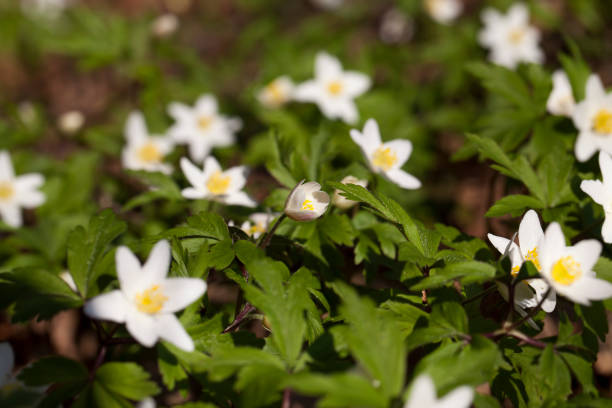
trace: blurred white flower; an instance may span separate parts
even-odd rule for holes
[[[15,176],[14,170],[10,156],[7,151],[0,151],[0,215],[5,223],[12,227],[20,227],[23,223],[21,211],[21,207],[29,209],[37,207],[41,205],[45,202],[45,195],[37,189],[44,184],[44,177],[38,173],[30,173],[19,176]]]
[[[20,119],[24,124],[28,126],[32,126],[36,124],[37,119],[38,115],[36,110],[33,104],[29,101],[25,101],[18,104],[17,111]]]
[[[119,247],[116,252],[116,266],[120,289],[96,296],[85,304],[84,311],[89,317],[121,323],[125,322],[128,332],[141,344],[150,348],[160,339],[165,340],[186,351],[194,351],[194,343],[177,318],[174,313],[188,306],[202,296],[206,290],[206,284],[203,280],[194,278],[166,278],[171,261],[171,250],[167,241],[161,240],[154,246],[145,264],[141,265],[137,257],[126,247]]]
[[[448,24],[457,18],[460,14],[463,8],[462,0],[424,0],[425,9],[432,19],[442,24]]]
[[[294,84],[290,78],[286,76],[280,76],[261,89],[257,95],[257,99],[265,106],[269,108],[277,108],[285,104],[291,100],[294,88]]]
[[[438,399],[436,393],[435,385],[430,377],[426,374],[422,374],[413,381],[410,394],[403,408],[466,408],[470,407],[474,397],[474,391],[471,387],[465,386],[458,387],[448,393],[443,397]]]
[[[0,345],[0,389],[11,386],[17,383],[15,378],[12,373],[14,366],[14,355],[13,350],[11,346],[8,342],[2,342]]]
[[[84,115],[79,111],[74,110],[63,113],[58,120],[58,127],[62,133],[70,135],[78,132],[82,127],[85,121]]]
[[[598,279],[592,269],[598,259],[602,249],[601,242],[592,239],[581,241],[572,246],[566,246],[564,237],[561,227],[556,221],[549,225],[539,246],[541,250],[540,261],[542,267],[541,274],[554,289],[559,294],[576,303],[589,305],[591,300],[602,300],[612,297],[612,284],[604,280]]]
[[[600,152],[599,157],[599,164],[602,175],[602,181],[598,180],[583,180],[580,185],[580,188],[594,200],[598,204],[602,206],[605,214],[605,218],[601,232],[603,239],[605,243],[612,243],[612,158],[608,153]]]
[[[379,37],[384,43],[391,44],[395,44],[407,41],[412,37],[414,28],[411,20],[409,20],[405,13],[395,8],[392,8],[383,15],[379,30]]]
[[[371,83],[370,79],[367,75],[353,71],[344,71],[338,59],[324,52],[319,52],[316,57],[315,66],[315,78],[298,85],[294,92],[294,99],[298,101],[315,103],[326,117],[333,119],[339,118],[350,125],[358,120],[359,115],[354,99],[368,90]]]
[[[490,50],[489,58],[493,63],[513,69],[521,62],[535,63],[542,64],[544,57],[543,53],[539,46],[540,34],[537,29],[529,25],[529,11],[523,3],[515,3],[505,15],[491,8],[486,8],[482,14],[482,19],[485,25],[479,34],[479,43]]]
[[[136,408],[156,408],[156,403],[155,399],[151,397],[147,397],[136,404]]]
[[[337,207],[344,210],[348,209],[352,207],[358,203],[356,201],[350,200],[341,195],[341,193],[339,190],[335,190],[332,199],[332,203]],[[341,181],[342,184],[355,184],[360,186],[366,188],[368,183],[367,180],[362,180],[350,175],[345,177]]]
[[[571,117],[572,115],[575,104],[572,88],[567,75],[563,70],[556,70],[552,76],[553,88],[547,101],[547,111],[554,115]]]
[[[303,179],[301,182],[296,185],[287,198],[284,211],[287,216],[296,221],[309,221],[321,217],[325,212],[330,202],[330,197],[326,192],[322,191],[319,183],[312,181],[304,183]]]
[[[261,235],[267,231],[270,223],[275,217],[275,215],[267,213],[254,213],[249,216],[249,220],[243,222],[240,228],[248,235],[257,240]]]
[[[142,170],[152,172],[161,172],[167,174],[172,173],[172,166],[163,162],[164,157],[173,150],[173,142],[167,137],[163,136],[149,135],[142,112],[132,112],[128,117],[124,131],[127,143],[122,152],[122,164],[124,168],[132,170]]]
[[[586,94],[585,99],[580,102],[575,106],[572,114],[572,118],[575,126],[579,132],[575,145],[575,154],[577,159],[582,162],[586,161],[597,151],[603,151],[612,155],[612,93],[607,93],[598,75],[593,74],[588,78],[586,86]]]
[[[23,13],[33,18],[44,18],[50,20],[57,19],[74,0],[21,0],[21,8]]]
[[[247,168],[244,166],[236,166],[224,171],[223,172],[217,160],[213,157],[209,155],[204,162],[203,170],[201,170],[188,159],[183,157],[180,162],[181,169],[192,186],[182,190],[183,197],[190,199],[207,199],[216,201],[230,205],[236,205],[250,207],[255,207],[256,203],[242,190],[246,183],[246,176]]]
[[[235,139],[234,133],[241,129],[243,123],[237,118],[229,118],[223,115],[219,114],[217,102],[214,96],[207,94],[200,97],[196,102],[193,108],[181,103],[175,102],[169,104],[168,113],[176,122],[168,131],[168,135],[178,143],[184,143],[188,144],[190,157],[195,161],[199,163],[203,161],[210,152],[213,147],[221,147],[228,146],[234,143]]]
[[[412,154],[412,143],[407,140],[397,139],[383,143],[381,139],[379,128],[377,122],[373,119],[367,119],[362,133],[354,129],[350,131],[351,138],[360,148],[369,166],[373,172],[378,173],[390,181],[405,189],[416,189],[422,186],[418,179],[400,169]]]
[[[157,37],[163,38],[167,37],[171,35],[178,29],[179,25],[179,20],[177,16],[171,13],[167,13],[157,17],[152,23],[151,28],[152,33]]]
[[[338,8],[342,6],[344,2],[344,0],[311,0],[312,3],[316,6],[322,9],[329,10],[333,10]]]

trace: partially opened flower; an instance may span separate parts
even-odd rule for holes
[[[265,106],[271,108],[277,108],[291,101],[293,95],[294,85],[291,79],[286,76],[281,76],[272,81],[262,89],[261,89],[257,95],[257,99]]]
[[[519,225],[518,237],[519,239],[519,245],[505,238],[497,236],[492,234],[488,234],[488,239],[499,252],[505,255],[507,254],[512,264],[512,275],[516,277],[524,261],[531,261],[538,271],[541,271],[539,243],[544,234],[538,218],[537,213],[533,210],[529,210],[524,216]],[[526,280],[515,286],[514,302],[516,310],[523,315],[524,313],[523,309],[528,308],[536,307],[550,288],[543,279],[537,278]],[[552,312],[555,308],[556,304],[556,295],[554,290],[551,290],[542,305],[542,309],[548,313]],[[501,286],[500,291],[504,297],[508,300],[508,295],[507,288]]]
[[[412,144],[409,140],[397,139],[383,143],[381,137],[377,122],[373,119],[369,119],[365,124],[363,132],[353,129],[350,133],[352,139],[360,148],[369,166],[373,172],[378,173],[390,181],[405,189],[416,189],[422,185],[418,179],[401,169],[412,153]]]
[[[540,260],[542,268],[541,274],[556,292],[574,302],[588,306],[592,300],[602,300],[612,297],[612,284],[604,280],[598,279],[592,269],[598,259],[602,249],[601,242],[592,239],[581,241],[572,246],[566,246],[562,229],[558,223],[553,222],[548,227],[540,244],[541,253]]]
[[[439,399],[437,397],[435,385],[429,375],[423,374],[416,378],[413,382],[410,394],[403,408],[466,408],[470,407],[474,397],[474,391],[471,387],[465,386],[461,386],[449,392],[443,397]]]
[[[572,118],[575,125],[579,132],[575,145],[575,154],[577,159],[582,162],[586,161],[597,151],[603,151],[612,155],[612,93],[607,93],[598,75],[592,75],[587,79],[585,99],[578,103],[573,110]]]
[[[319,183],[312,181],[304,183],[303,179],[291,192],[286,200],[284,212],[289,217],[297,221],[309,221],[318,218],[324,214],[330,202],[330,197],[326,192],[322,191]]]
[[[146,125],[144,117],[141,112],[132,112],[128,117],[124,131],[127,143],[122,153],[122,163],[125,168],[131,170],[142,170],[152,172],[161,172],[167,174],[172,173],[172,166],[163,162],[164,158],[173,148],[173,143],[168,137],[152,135],[149,135]]]
[[[457,18],[463,9],[463,6],[460,0],[424,0],[425,9],[432,18],[436,21],[443,24],[448,24]]]
[[[161,240],[154,246],[145,264],[141,265],[136,256],[126,247],[119,247],[116,252],[116,266],[120,289],[96,296],[85,304],[84,310],[88,317],[122,323],[126,323],[127,330],[139,343],[150,348],[160,339],[165,340],[186,351],[194,351],[194,343],[174,314],[191,304],[203,295],[206,289],[206,284],[202,279],[188,278],[166,278],[171,260],[171,250],[167,241]]]
[[[333,119],[339,118],[350,125],[358,120],[359,116],[354,99],[368,90],[371,83],[370,79],[367,75],[353,71],[344,71],[338,59],[324,52],[319,52],[316,57],[315,66],[315,78],[298,85],[294,92],[294,99],[298,101],[315,103],[326,117]]]
[[[489,58],[493,63],[513,69],[521,62],[534,63],[542,63],[544,58],[543,53],[539,46],[540,34],[537,29],[529,25],[529,11],[523,3],[515,3],[505,15],[488,7],[481,16],[485,26],[479,34],[479,43],[490,50]]]
[[[581,189],[592,198],[595,202],[603,207],[605,217],[601,232],[604,242],[608,243],[612,243],[612,158],[608,153],[600,152],[599,157],[599,163],[603,181],[597,180],[583,180],[580,185]]]
[[[240,228],[248,235],[257,240],[261,235],[267,231],[270,223],[275,217],[275,215],[267,213],[254,213],[249,216],[249,220],[243,222]]]
[[[547,111],[554,115],[571,117],[572,115],[575,104],[572,88],[567,75],[563,70],[556,70],[552,76],[553,88],[547,101]]]
[[[247,168],[244,166],[236,166],[224,171],[221,168],[217,160],[213,157],[209,155],[204,162],[203,170],[201,170],[186,158],[182,158],[180,162],[181,169],[192,186],[182,190],[183,197],[190,199],[205,199],[212,200],[231,205],[236,205],[250,207],[255,207],[256,203],[242,190],[246,183],[246,176]]]
[[[216,99],[213,95],[207,94],[200,97],[193,107],[177,102],[171,103],[168,107],[168,113],[176,122],[168,131],[168,135],[178,143],[188,143],[189,153],[192,159],[197,162],[202,162],[214,147],[224,147],[233,144],[235,140],[234,134],[243,127],[240,119],[227,117],[219,113]]]
[[[34,208],[42,205],[45,201],[45,195],[37,189],[44,184],[44,177],[38,173],[30,173],[19,176],[15,175],[14,170],[10,156],[7,151],[0,151],[0,215],[3,221],[8,225],[12,227],[20,227],[23,222],[21,208]]]
[[[335,190],[332,199],[332,203],[337,207],[345,210],[351,208],[358,203],[343,196],[339,190]],[[342,184],[354,184],[366,188],[368,183],[367,180],[362,180],[350,175],[345,177],[341,181]]]

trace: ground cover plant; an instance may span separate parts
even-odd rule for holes
[[[612,340],[608,338],[612,301],[612,101],[609,53],[611,12],[606,0],[489,1],[463,0],[227,0],[189,1],[0,0],[0,406],[5,407],[460,407],[610,407]]]

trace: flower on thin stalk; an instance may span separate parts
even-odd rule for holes
[[[333,119],[338,118],[349,124],[356,123],[360,115],[353,100],[368,90],[371,84],[370,78],[366,75],[355,71],[344,71],[338,59],[325,52],[319,52],[316,57],[315,64],[315,78],[298,85],[294,92],[294,99],[298,101],[315,103],[326,117]]]
[[[219,113],[217,101],[213,95],[207,94],[200,97],[193,107],[177,102],[170,103],[168,107],[168,114],[177,122],[168,130],[168,134],[175,142],[188,144],[190,158],[198,163],[203,161],[209,154],[212,148],[232,145],[235,141],[234,133],[241,129],[242,123],[239,118],[231,118]]]
[[[319,183],[312,181],[304,183],[304,179],[296,185],[287,198],[284,211],[287,216],[292,219],[298,221],[309,221],[320,217],[325,213],[330,202],[330,197],[326,192],[322,191]]]
[[[267,213],[254,213],[249,215],[249,219],[241,224],[241,228],[246,234],[254,239],[258,239],[261,235],[267,231],[269,226],[271,222],[275,217],[275,215]]]
[[[242,190],[246,183],[246,176],[247,168],[244,166],[238,166],[222,171],[221,167],[218,162],[214,157],[208,156],[204,162],[203,170],[201,170],[185,157],[181,159],[180,164],[182,170],[185,176],[192,186],[182,190],[183,197],[190,199],[207,199],[217,201],[229,205],[236,205],[248,207],[255,207],[256,203]]]
[[[597,180],[583,180],[580,185],[580,188],[594,200],[598,204],[602,206],[605,214],[605,217],[601,232],[603,239],[605,243],[612,243],[612,158],[608,153],[600,152],[599,157],[599,163],[603,181]]]
[[[344,210],[348,209],[352,207],[358,203],[357,201],[351,200],[343,196],[341,191],[336,189],[332,197],[332,203],[337,207]],[[341,181],[342,184],[354,184],[366,188],[368,183],[367,180],[362,180],[350,175],[345,177]]]
[[[575,145],[575,153],[577,160],[582,162],[586,161],[597,151],[603,151],[612,155],[612,93],[607,93],[599,77],[593,74],[588,79],[586,85],[586,94],[585,99],[578,103],[573,110],[572,118],[575,126],[579,132]]]
[[[169,138],[162,136],[149,135],[146,125],[144,117],[141,112],[132,112],[129,116],[127,120],[124,132],[127,140],[127,144],[122,153],[122,163],[124,168],[131,170],[142,170],[150,172],[161,172],[169,175],[172,171],[172,166],[163,162],[164,158],[173,148],[173,143]]]
[[[567,75],[563,70],[558,70],[553,73],[552,79],[553,83],[553,88],[547,101],[547,111],[554,115],[571,117],[575,106],[575,102],[571,85]]]
[[[525,261],[531,261],[538,271],[541,271],[540,254],[540,242],[544,234],[535,210],[528,210],[519,224],[518,239],[519,237],[519,245],[508,239],[488,233],[488,239],[499,252],[508,256],[512,265],[512,275],[517,276],[521,267]],[[536,307],[548,290],[549,286],[544,279],[534,278],[521,282],[515,286],[514,301],[516,310],[522,315],[527,315],[523,309]],[[552,289],[542,305],[542,309],[550,314],[556,307],[556,292]],[[498,285],[501,294],[507,301],[509,296],[507,287]]]
[[[350,133],[352,139],[360,148],[369,166],[373,172],[380,174],[390,181],[405,189],[416,189],[421,187],[421,183],[418,179],[401,169],[412,153],[412,144],[409,140],[397,139],[383,143],[381,137],[377,122],[373,119],[369,119],[365,124],[363,132],[353,129]]]
[[[496,10],[487,7],[482,14],[482,19],[485,25],[478,37],[480,44],[490,49],[489,58],[493,63],[513,69],[521,62],[542,64],[544,57],[543,53],[539,46],[540,34],[538,30],[529,24],[529,11],[525,5],[521,3],[512,5],[505,15]]]
[[[0,151],[0,215],[3,221],[8,225],[16,228],[22,226],[23,222],[21,211],[21,207],[29,209],[37,207],[41,205],[45,202],[45,195],[37,189],[44,184],[44,177],[38,173],[30,173],[19,176],[15,175],[10,155],[7,151]]]
[[[85,304],[84,311],[89,317],[126,324],[127,331],[141,344],[150,348],[160,339],[165,340],[186,351],[194,351],[194,343],[177,318],[174,313],[183,309],[201,297],[206,290],[206,284],[202,279],[188,278],[166,278],[171,261],[171,250],[167,241],[161,240],[154,246],[145,264],[141,265],[137,257],[126,247],[119,247],[116,252],[116,266],[120,289],[96,296]]]
[[[597,278],[595,273],[592,269],[598,259],[602,249],[602,245],[599,241],[591,239],[581,241],[572,246],[566,246],[564,237],[561,227],[557,222],[553,222],[548,227],[540,244],[541,252],[540,260],[542,268],[541,274],[554,289],[559,294],[576,303],[589,305],[591,301],[602,300],[612,297],[612,284],[604,280]]]
[[[269,108],[279,108],[292,100],[294,85],[291,79],[286,76],[280,76],[272,81],[257,93],[257,98],[261,104]]]
[[[474,397],[474,391],[471,387],[465,386],[458,387],[448,393],[443,397],[439,399],[437,397],[435,386],[431,378],[427,374],[422,374],[413,381],[410,394],[403,408],[466,408],[470,407]]]
[[[424,0],[425,9],[432,19],[442,24],[449,24],[457,18],[463,9],[463,6],[460,0]]]

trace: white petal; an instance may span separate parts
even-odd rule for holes
[[[520,223],[518,235],[520,247],[523,255],[537,247],[544,234],[537,214],[534,210],[530,210],[525,213]]]
[[[24,208],[30,209],[38,207],[45,203],[46,199],[45,194],[39,191],[33,190],[28,190],[30,191],[19,192],[17,198],[16,198],[20,206]]]
[[[245,186],[247,179],[248,168],[245,166],[238,166],[230,168],[223,173],[224,176],[230,176],[230,184],[228,188],[228,192],[233,191],[239,191]]]
[[[591,197],[595,202],[601,205],[607,204],[605,198],[606,200],[606,194],[604,186],[602,182],[598,180],[583,180],[580,185],[581,190]]]
[[[150,284],[158,284],[166,278],[171,261],[171,250],[168,241],[164,240],[159,240],[152,249],[146,262],[143,266],[142,269],[143,278]]]
[[[188,159],[184,157],[180,161],[180,166],[185,176],[192,186],[199,188],[205,185],[206,181],[203,172]]]
[[[124,246],[120,246],[116,251],[115,255],[117,276],[119,281],[121,290],[125,293],[128,298],[131,298],[134,294],[142,289],[140,283],[142,276],[142,270],[140,262],[138,259],[130,249]]]
[[[386,148],[390,148],[392,152],[396,154],[397,160],[393,167],[396,168],[401,168],[411,155],[412,151],[412,143],[408,140],[398,139],[393,140],[383,144],[382,147]]]
[[[146,347],[151,347],[158,341],[158,330],[155,317],[147,314],[132,310],[126,317],[126,327],[129,333],[142,345]]]
[[[10,155],[5,149],[0,152],[0,180],[12,180],[14,177],[14,170],[11,159]]]
[[[162,284],[162,292],[164,296],[168,298],[163,305],[160,313],[173,313],[183,309],[201,297],[206,290],[207,285],[202,279],[190,278],[172,278],[164,280]]]
[[[353,141],[359,146],[367,160],[374,152],[382,143],[379,129],[376,120],[372,119],[368,119],[365,124],[363,131],[363,133],[355,129],[350,130],[350,135]]]
[[[181,191],[181,195],[185,198],[190,199],[203,199],[207,197],[209,195],[205,192],[191,187],[187,187],[189,188],[186,188]]]
[[[171,102],[168,106],[167,110],[169,115],[177,122],[189,122],[193,118],[194,114],[191,108],[185,104],[176,102]]]
[[[358,72],[348,71],[343,74],[344,93],[352,98],[354,98],[362,94],[368,90],[371,84],[371,79],[366,75]]]
[[[8,342],[2,342],[0,345],[0,387],[7,383],[11,376],[14,365],[14,354],[13,350],[11,346]]]
[[[404,171],[400,169],[394,169],[383,173],[385,177],[402,188],[407,189],[417,189],[421,187],[421,182],[415,177]]]
[[[139,144],[145,140],[148,136],[148,131],[146,127],[145,119],[141,112],[137,111],[132,111],[128,117],[125,127],[125,135],[127,140],[129,144]]]
[[[591,74],[588,79],[586,85],[586,99],[593,99],[604,98],[606,94],[605,88],[604,88],[599,76],[595,74]]]
[[[337,58],[325,52],[320,52],[316,54],[315,65],[315,77],[318,79],[334,79],[338,77],[342,74],[342,66]]]
[[[84,306],[84,313],[88,316],[95,319],[106,320],[121,323],[125,322],[128,311],[130,307],[122,291],[118,290],[113,290],[113,291],[99,295],[89,300]]]
[[[602,151],[599,155],[599,164],[603,179],[604,184],[608,185],[612,185],[612,156],[607,153]]]
[[[556,294],[555,290],[548,285],[544,279],[537,278],[528,280],[528,284],[535,290],[536,294],[536,303],[539,303],[543,296],[548,290],[550,288],[549,294],[542,304],[542,309],[547,313],[551,313],[555,309],[556,303]]]
[[[321,87],[319,83],[313,80],[309,80],[297,85],[295,89],[293,94],[293,98],[297,101],[304,102],[315,102],[319,100],[322,95],[322,91]]]
[[[244,192],[239,191],[227,195],[222,198],[223,202],[228,205],[235,205],[248,207],[252,208],[257,206],[257,203],[253,200]]]
[[[185,351],[190,352],[194,350],[194,346],[193,341],[174,314],[163,314],[155,317],[156,323],[156,329],[160,338],[169,342],[181,349]]]
[[[592,270],[593,267],[598,259],[602,249],[602,245],[599,241],[592,239],[587,240],[583,240],[568,248],[568,252],[580,265],[583,272]]]
[[[195,104],[195,110],[199,116],[200,115],[213,116],[217,114],[218,110],[217,100],[214,96],[210,94],[206,94],[198,98]]]
[[[45,180],[43,175],[38,173],[30,173],[17,176],[14,181],[16,189],[19,191],[23,191],[36,189],[42,186]]]
[[[545,274],[549,273],[549,269],[553,264],[556,261],[561,257],[565,250],[565,239],[560,225],[556,222],[552,222],[547,228],[544,236],[539,246],[541,251],[540,262],[542,269],[541,273]]]
[[[202,162],[209,154],[212,148],[212,146],[209,141],[204,138],[200,137],[192,137],[190,140],[188,148],[189,148],[189,154],[192,159],[197,162]]]
[[[4,205],[0,205],[0,215],[5,223],[10,226],[16,228],[21,227],[23,223],[23,220],[20,207],[18,205],[6,204]]]
[[[135,408],[156,408],[156,404],[155,399],[151,397],[147,397],[136,404]]]
[[[471,387],[465,386],[461,386],[451,391],[438,401],[435,407],[438,408],[468,408],[470,407],[474,397],[474,391]]]
[[[576,295],[592,300],[604,300],[612,297],[612,284],[607,281],[589,276],[583,276],[574,284],[570,288]],[[577,302],[583,304],[585,302]]]
[[[418,377],[413,381],[409,397],[404,406],[404,408],[415,408],[434,407],[436,403],[436,390],[433,382],[429,375],[423,374]]]
[[[338,117],[342,119],[346,124],[354,124],[358,121],[359,117],[359,113],[355,104],[351,99],[342,99],[335,105],[334,112],[335,112],[331,117]]]
[[[612,243],[612,214],[606,213],[601,232],[602,236],[603,239],[605,243]]]
[[[217,172],[221,172],[223,170],[222,169],[218,161],[212,156],[208,156],[204,161],[203,174],[203,178],[206,182],[207,181],[211,175]]]

